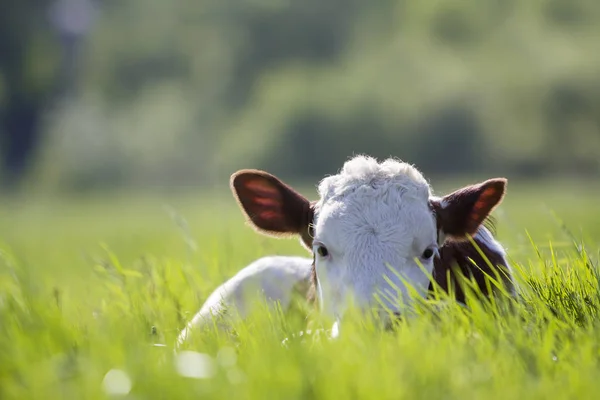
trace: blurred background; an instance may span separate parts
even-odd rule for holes
[[[379,157],[394,156],[417,165],[429,177],[504,175],[514,180],[557,178],[597,181],[600,171],[600,3],[596,0],[479,0],[475,1],[341,0],[21,0],[4,4],[0,17],[0,134],[2,193],[26,190],[73,192],[127,188],[226,187],[228,176],[238,168],[263,168],[286,179],[313,183],[322,176],[336,172],[350,155],[364,153]]]

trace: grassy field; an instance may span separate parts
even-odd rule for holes
[[[236,338],[208,331],[187,352],[175,357],[172,346],[181,328],[218,284],[254,259],[267,254],[306,254],[296,240],[275,240],[259,236],[243,224],[243,219],[227,191],[216,195],[110,195],[86,198],[4,199],[0,207],[0,399],[57,398],[80,399],[115,398],[142,399],[229,398],[242,399],[381,398],[398,399],[499,399],[596,398],[600,388],[600,293],[597,267],[600,238],[600,190],[572,183],[527,185],[511,183],[506,200],[496,213],[499,234],[523,280],[521,304],[511,313],[473,307],[467,310],[452,304],[441,313],[422,311],[419,317],[405,321],[396,332],[380,332],[367,324],[351,323],[337,342],[313,335],[281,345],[283,339],[304,328],[301,319],[260,312],[238,327]]]

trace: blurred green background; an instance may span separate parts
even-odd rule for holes
[[[326,174],[334,173],[349,156],[360,152],[379,157],[394,156],[417,165],[429,177],[504,175],[513,180],[549,177],[598,181],[600,168],[600,2],[594,0],[479,0],[475,1],[337,0],[120,0],[21,0],[4,5],[0,18],[0,130],[4,192],[20,189],[79,192],[92,189],[129,188],[221,187],[236,168],[264,168],[287,179],[311,183]]]
[[[284,393],[286,398],[519,398],[585,398],[597,391],[600,300],[597,275],[600,243],[600,0],[194,0],[18,0],[1,2],[0,29],[0,398],[109,398],[102,383],[114,368],[125,370],[134,384],[129,398],[265,398]],[[238,366],[248,379],[240,386],[223,373],[212,380],[192,381],[180,376],[167,357],[177,335],[214,289],[254,259],[270,254],[309,255],[296,240],[274,240],[249,229],[228,188],[229,175],[239,168],[263,168],[289,181],[314,200],[317,179],[336,172],[349,157],[358,153],[399,158],[419,166],[440,195],[477,179],[504,176],[509,179],[508,194],[496,212],[499,237],[513,265],[526,272],[526,305],[516,319],[450,312],[440,321],[427,318],[392,337],[351,334],[346,339],[284,350],[280,340],[305,327],[303,320],[273,318],[241,327]],[[211,355],[237,341],[210,335],[199,349]],[[545,306],[558,313],[548,320]]]

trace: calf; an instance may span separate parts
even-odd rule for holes
[[[288,306],[291,288],[297,288],[326,313],[340,321],[347,306],[346,298],[352,296],[359,308],[399,311],[399,300],[410,301],[404,279],[424,297],[434,288],[429,276],[446,292],[452,286],[456,299],[464,302],[465,296],[459,275],[473,278],[483,295],[492,295],[486,282],[486,276],[493,278],[499,275],[509,293],[514,294],[512,275],[502,247],[492,236],[490,214],[501,201],[505,193],[506,179],[494,179],[465,187],[441,198],[433,196],[429,185],[420,172],[409,164],[392,159],[379,163],[372,157],[358,156],[346,162],[338,174],[323,179],[318,188],[320,200],[311,202],[273,175],[257,170],[241,170],[231,177],[231,189],[249,223],[260,233],[277,237],[299,237],[303,245],[312,252],[312,259],[279,257],[267,270],[255,267],[263,261],[250,265],[212,294],[179,339],[184,340],[189,330],[221,307],[220,297],[226,303],[249,282],[258,282],[258,288],[270,299]],[[385,320],[390,314],[386,311],[380,314]],[[244,306],[238,299],[234,305]]]
[[[487,286],[486,275],[493,279],[499,276],[507,291],[514,295],[512,274],[503,249],[486,225],[491,226],[489,216],[505,195],[506,179],[499,178],[468,186],[440,198],[433,196],[429,184],[418,170],[411,165],[391,158],[381,162],[366,156],[358,156],[346,162],[338,174],[323,178],[318,187],[320,200],[311,202],[272,174],[257,170],[242,170],[233,175],[231,181],[232,191],[248,221],[260,233],[277,237],[299,236],[303,244],[312,251],[311,286],[307,296],[319,304],[321,310],[339,320],[345,312],[349,295],[361,309],[391,310],[399,314],[399,301],[410,302],[405,280],[424,297],[433,289],[428,274],[444,291],[452,287],[457,300],[465,301],[460,275],[473,278],[483,295],[492,296],[495,285]]]

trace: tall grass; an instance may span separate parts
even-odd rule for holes
[[[318,330],[322,322],[314,315],[307,327],[303,306],[288,314],[261,306],[245,321],[235,323],[233,335],[206,328],[175,354],[173,345],[180,330],[216,286],[254,258],[268,254],[304,254],[297,242],[264,239],[243,226],[243,219],[232,204],[224,206],[200,197],[176,200],[167,213],[158,199],[89,202],[73,201],[31,203],[23,206],[6,205],[0,213],[3,223],[0,263],[0,399],[66,398],[73,399],[126,398],[130,399],[241,398],[264,399],[347,398],[433,399],[594,398],[600,389],[600,331],[598,321],[600,294],[595,230],[600,214],[593,209],[595,198],[579,199],[577,204],[556,196],[550,205],[565,222],[555,220],[536,206],[539,198],[512,192],[498,215],[502,241],[506,243],[519,284],[519,300],[508,305],[502,301],[489,304],[469,300],[467,308],[442,298],[418,304],[409,316],[398,322],[393,330],[380,330],[375,322],[352,313],[337,341]],[[568,229],[590,233],[585,241]],[[578,216],[584,206],[588,213],[584,220]]]

